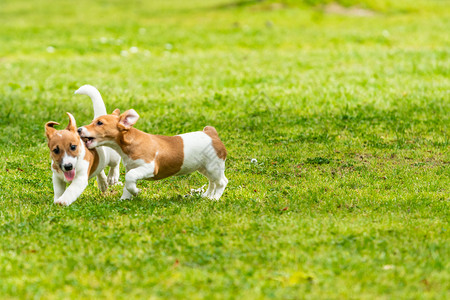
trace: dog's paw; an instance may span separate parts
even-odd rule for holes
[[[126,189],[128,193],[134,196],[138,195],[141,191],[135,184],[127,184],[126,182],[125,186],[125,190]]]
[[[68,206],[72,203],[66,200],[61,197],[61,198],[55,200],[54,203],[54,204],[64,206]]]
[[[109,185],[111,186],[116,185],[122,185],[120,181],[119,182],[119,177],[117,176],[108,176],[107,180]]]
[[[117,179],[111,180],[108,179],[108,185],[112,186],[115,185],[123,185],[122,182],[121,182],[118,180]]]
[[[106,182],[102,182],[100,183],[99,181],[98,186],[101,191],[101,192],[105,192],[108,188],[108,184]]]
[[[140,195],[141,189],[135,188],[136,189],[128,190],[132,196],[137,196],[139,193]]]
[[[120,201],[126,200],[130,200],[132,197],[132,195],[122,195],[120,199]]]

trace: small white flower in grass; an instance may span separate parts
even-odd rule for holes
[[[258,162],[257,159],[253,158],[251,159],[251,163],[256,164]]]
[[[49,53],[54,53],[55,52],[55,48],[51,46],[47,47],[46,51]]]
[[[120,55],[124,57],[128,56],[129,53],[127,52],[129,51],[123,50],[120,52]]]
[[[390,35],[389,31],[385,30],[382,31],[382,36],[386,38],[389,38],[390,36]]]
[[[173,49],[173,45],[169,43],[165,44],[165,49],[170,51],[171,50]]]
[[[104,44],[109,40],[105,37],[101,37],[100,40],[101,43]]]
[[[395,268],[395,266],[393,265],[384,265],[383,268],[383,270],[390,270]]]
[[[134,46],[130,48],[129,51],[130,53],[134,54],[138,52],[139,51],[137,47]]]

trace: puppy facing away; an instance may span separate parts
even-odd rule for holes
[[[122,113],[117,109],[111,114],[95,118],[91,124],[79,128],[78,132],[90,150],[100,146],[107,146],[117,151],[121,156],[126,169],[125,184],[121,199],[129,199],[140,192],[136,185],[137,180],[144,179],[159,180],[174,175],[183,175],[198,171],[209,179],[209,187],[202,196],[217,200],[221,197],[228,182],[224,174],[227,152],[215,129],[208,125],[201,131],[172,136],[153,135],[141,131],[133,127],[139,117],[136,111],[132,109]]]
[[[97,175],[98,186],[102,192],[106,191],[108,185],[118,184],[119,174],[120,156],[116,152],[109,148],[101,147],[94,149],[88,149],[81,139],[78,133],[75,119],[70,113],[66,113],[69,117],[69,123],[65,130],[58,130],[53,127],[60,124],[56,122],[50,122],[46,123],[45,128],[49,148],[51,152],[52,163],[54,195],[54,203],[65,205],[69,205],[77,199],[88,185],[88,180]],[[106,113],[106,109],[99,92],[93,86],[82,86],[76,93],[90,95],[93,102],[95,118]],[[111,167],[107,178],[104,172],[106,165]],[[66,183],[70,184],[66,189]]]

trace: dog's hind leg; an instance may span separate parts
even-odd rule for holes
[[[111,185],[122,184],[119,182],[120,170],[120,163],[117,163],[117,164],[110,167],[107,178],[108,185],[113,186]]]
[[[205,170],[207,169],[202,169],[198,170],[201,174],[208,178],[209,182],[208,183],[208,187],[206,191],[202,194],[202,198],[203,197],[211,198],[213,194],[214,196],[215,185],[214,181],[213,181],[210,179],[211,175]]]
[[[222,175],[219,181],[217,182],[216,183],[216,187],[214,193],[211,198],[217,200],[219,200],[223,193],[228,183],[228,179],[225,176],[223,171],[222,174]]]
[[[219,159],[209,162],[205,169],[200,172],[209,179],[209,186],[207,192],[203,195],[211,199],[218,200],[223,193],[227,185],[228,181],[224,174],[225,164],[224,160]]]
[[[121,159],[119,155],[115,152],[111,152],[113,153],[110,153],[110,164],[109,162],[110,169],[107,177],[108,185],[113,186],[111,185],[122,184],[119,182],[120,170],[120,163]]]
[[[102,170],[97,176],[97,180],[98,188],[102,191],[100,192],[105,192],[107,190],[108,186],[108,181],[104,171]]]

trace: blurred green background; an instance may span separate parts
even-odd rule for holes
[[[0,298],[134,298],[245,299],[341,299],[354,298],[387,299],[448,299],[450,276],[449,196],[450,176],[449,166],[450,2],[445,0],[251,1],[222,0],[194,1],[35,1],[1,0],[0,5]],[[226,174],[230,182],[220,202],[195,197],[182,197],[207,182],[200,174],[139,183],[143,193],[131,201],[119,202],[120,186],[101,196],[93,181],[76,203],[66,208],[53,205],[50,160],[43,127],[49,119],[66,125],[66,111],[73,113],[79,125],[88,124],[93,118],[92,104],[87,97],[72,94],[84,83],[98,87],[108,110],[135,108],[141,117],[135,127],[150,133],[172,135],[201,129],[206,125],[215,125],[229,152]]]

